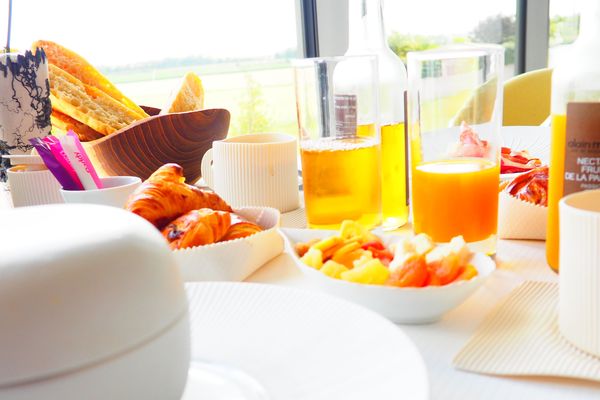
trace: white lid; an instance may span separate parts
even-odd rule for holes
[[[70,205],[51,205],[0,211],[0,322],[0,386],[20,383],[53,375],[67,373],[93,363],[100,363],[159,335],[185,313],[187,304],[184,288],[172,255],[160,233],[148,222],[133,214],[117,208],[85,204]]]

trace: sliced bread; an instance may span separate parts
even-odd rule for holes
[[[160,114],[164,114],[199,110],[204,108],[204,90],[201,79],[194,72],[188,72],[183,78],[179,87],[173,93],[166,107],[161,110]]]
[[[83,83],[72,75],[53,64],[49,64],[50,98],[53,108],[85,124],[104,135],[110,134],[142,118],[139,114],[95,87],[90,86]]]
[[[45,40],[38,40],[32,44],[32,50],[35,52],[37,48],[43,48],[48,59],[49,64],[52,64],[67,72],[88,86],[95,87],[132,110],[142,118],[148,117],[148,114],[134,102],[128,98],[116,88],[116,86],[86,60],[76,53],[54,42]]]
[[[105,136],[90,127],[81,122],[76,120],[61,112],[55,109],[51,113],[51,120],[53,127],[63,132],[67,132],[71,130],[77,134],[80,140],[85,142],[94,140]]]

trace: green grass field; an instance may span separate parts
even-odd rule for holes
[[[162,108],[168,100],[171,92],[177,87],[182,76],[189,71],[194,71],[201,77],[205,90],[205,108],[224,108],[231,112],[230,137],[259,132],[278,132],[296,136],[298,132],[297,127],[293,69],[289,62],[276,60],[269,63],[237,64],[215,64],[204,66],[168,68],[152,71],[133,71],[126,74],[122,72],[114,75],[109,74],[109,78],[115,81],[121,90],[139,104]],[[426,121],[421,121],[423,130],[427,131],[447,126],[448,122],[467,101],[472,90],[465,90],[432,102],[424,101],[422,115],[430,118]],[[245,131],[241,126],[248,126],[248,121],[243,120],[249,116],[261,115],[266,122],[264,126]],[[253,99],[254,107],[247,105]]]
[[[276,61],[269,64],[228,65],[221,68],[217,65],[191,67],[171,68],[153,71],[144,71],[130,72],[129,75],[123,73],[109,74],[109,78],[114,81],[124,93],[138,103],[161,108],[168,101],[170,93],[177,87],[181,77],[188,71],[194,71],[201,77],[205,90],[205,108],[223,108],[229,110],[231,114],[230,136],[237,136],[248,132],[241,131],[239,127],[243,125],[241,107],[248,103],[251,83],[259,90],[254,93],[255,106],[252,111],[265,117],[268,122],[263,131],[284,133],[297,135],[293,69],[288,62]]]

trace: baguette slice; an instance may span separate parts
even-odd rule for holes
[[[140,115],[97,88],[85,84],[67,72],[52,64],[49,64],[50,99],[54,109],[79,121],[104,135],[110,134],[142,118]]]
[[[95,140],[104,136],[104,135],[96,131],[90,127],[82,123],[55,109],[51,113],[51,120],[53,127],[54,127],[64,132],[68,132],[70,130],[74,131],[82,142]]]
[[[67,72],[87,85],[95,87],[107,94],[107,95],[120,102],[137,114],[142,118],[148,117],[148,114],[134,102],[128,98],[116,88],[116,86],[86,60],[76,53],[54,42],[42,40],[38,40],[32,44],[32,50],[35,52],[37,48],[43,48],[47,57],[49,64],[53,64],[63,70]]]
[[[182,80],[179,88],[174,93],[169,101],[167,106],[161,110],[160,114],[164,114],[180,112],[193,111],[203,109],[204,105],[204,91],[201,79],[194,72],[188,72]]]

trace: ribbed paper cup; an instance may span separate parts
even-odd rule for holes
[[[499,195],[498,236],[502,239],[522,239],[545,240],[546,235],[547,213],[547,207],[534,204],[517,198],[502,190]]]
[[[559,203],[560,236],[559,261],[560,269],[559,292],[559,321],[560,331],[566,339],[579,348],[596,356],[600,356],[600,190],[579,192],[565,197]]]
[[[59,203],[63,203],[63,199],[60,193],[60,184],[48,169],[32,170],[33,166],[25,168],[20,166],[10,168],[7,172],[8,178],[8,182],[14,207],[20,207]]]

